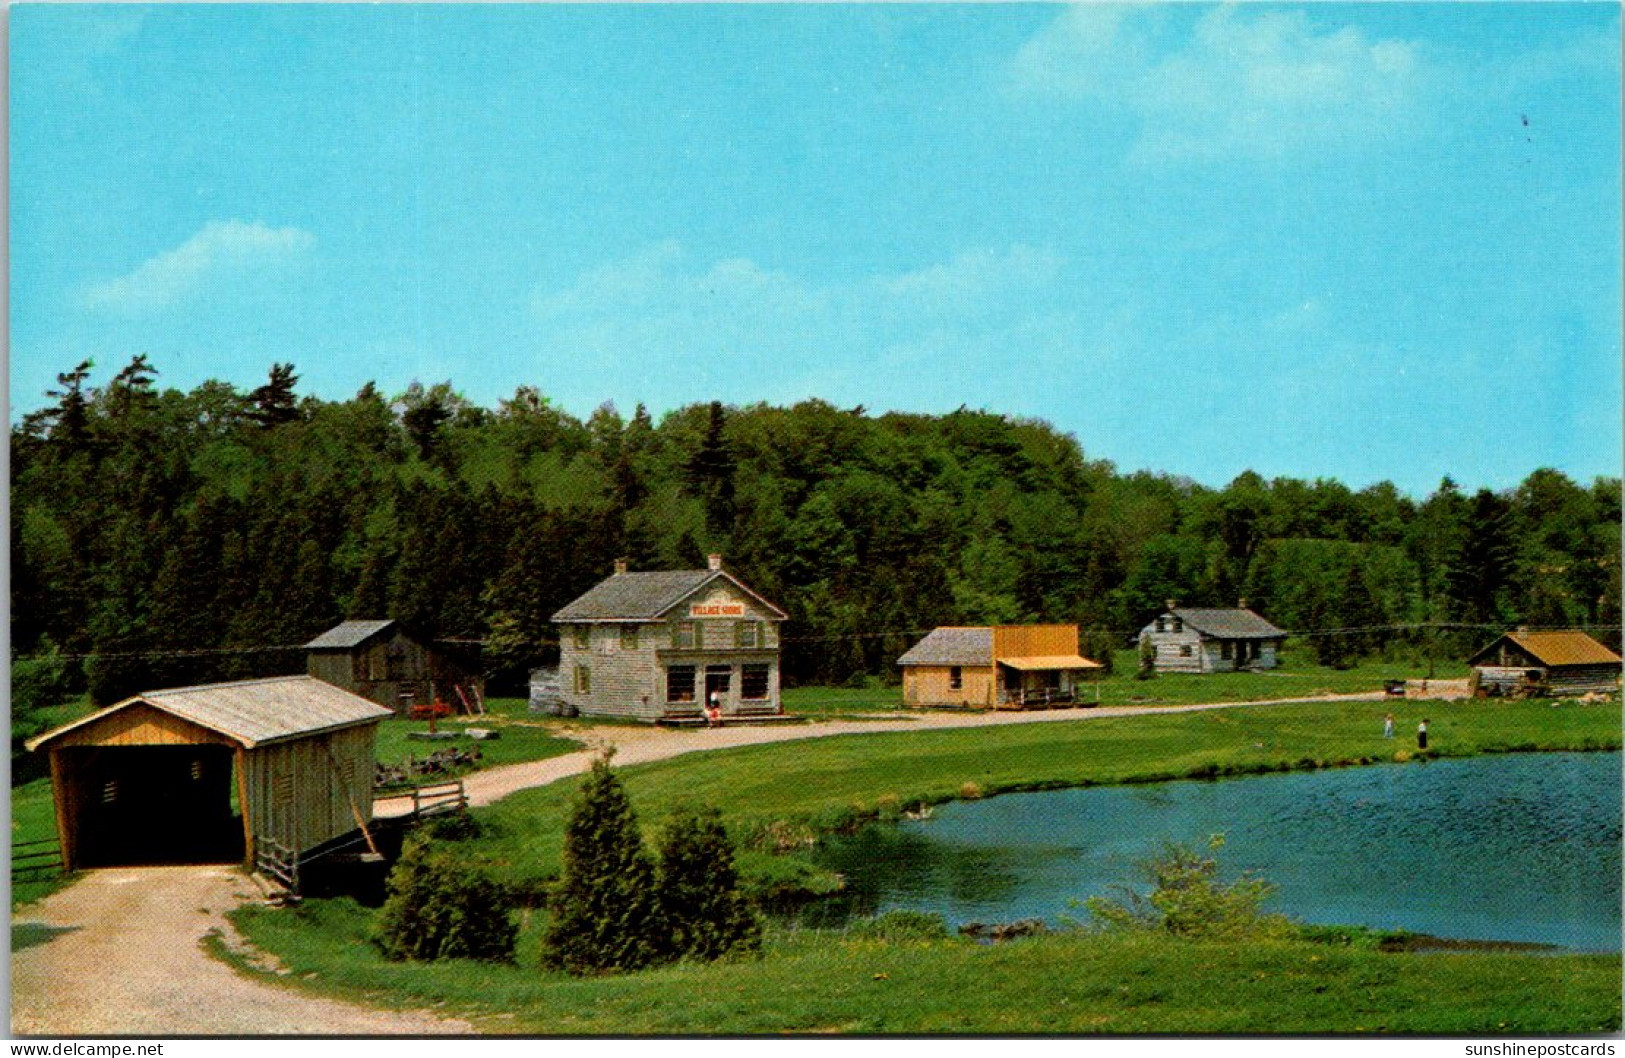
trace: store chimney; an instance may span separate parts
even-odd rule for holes
[[[613,570],[615,575],[625,575],[628,571],[628,559],[624,558],[618,558],[614,560]]]
[[[1246,597],[1241,597],[1238,601],[1237,605],[1238,609],[1244,610],[1248,609],[1248,601]]]
[[[720,571],[722,568],[722,555],[718,553],[713,553],[708,555],[708,568],[712,571]]]
[[[1171,611],[1177,608],[1177,601],[1173,599],[1165,599],[1166,610]]]

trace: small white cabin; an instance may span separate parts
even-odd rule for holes
[[[1200,608],[1178,607],[1170,600],[1167,610],[1140,631],[1140,642],[1151,646],[1155,671],[1162,672],[1212,673],[1277,667],[1280,648],[1286,636],[1285,632],[1244,606],[1233,608]]]

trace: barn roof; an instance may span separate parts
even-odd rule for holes
[[[95,723],[120,710],[143,704],[173,715],[223,735],[248,748],[375,722],[393,715],[391,711],[361,697],[310,676],[291,676],[143,692],[91,715],[38,736],[26,744],[31,751],[67,732]]]
[[[1468,664],[1476,664],[1483,658],[1493,654],[1503,641],[1510,641],[1546,666],[1621,664],[1621,657],[1586,633],[1576,630],[1561,631],[1527,632],[1520,631],[1507,633],[1472,657]]]
[[[1202,634],[1221,639],[1266,639],[1283,638],[1288,634],[1249,609],[1235,608],[1188,608],[1180,607],[1169,611],[1173,616],[1177,616],[1188,626]]]
[[[986,666],[991,664],[993,649],[993,631],[991,627],[940,627],[935,629],[897,660],[899,666],[919,665],[940,666]]]
[[[784,613],[725,570],[629,572],[611,575],[554,614],[552,620],[556,623],[626,620],[653,620],[660,617],[682,600],[718,578],[725,580],[750,596],[780,619],[787,617]]]
[[[388,629],[396,623],[392,620],[347,620],[327,631],[304,645],[306,649],[350,649],[358,646],[375,635]]]

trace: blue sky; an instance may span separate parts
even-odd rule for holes
[[[1621,471],[1620,18],[1615,4],[1325,4],[1301,6],[173,6],[21,5],[11,9],[11,417],[39,406],[56,373],[92,355],[103,379],[136,352],[149,353],[165,385],[188,388],[209,377],[257,386],[274,360],[295,362],[304,392],[341,400],[372,379],[387,392],[444,380],[486,406],[529,384],[583,417],[604,400],[661,411],[699,400],[785,403],[816,396],[843,406],[940,412],[966,405],[1051,420],[1098,458],[1221,484],[1244,470],[1430,490],[1446,472],[1467,485],[1509,486],[1540,465],[1587,478]]]

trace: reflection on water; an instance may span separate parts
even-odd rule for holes
[[[1201,843],[1213,832],[1228,835],[1222,860],[1228,871],[1256,870],[1279,887],[1271,907],[1305,921],[1406,929],[1459,938],[1530,941],[1586,950],[1620,950],[1620,757],[1619,753],[1517,755],[1226,780],[1041,792],[940,806],[930,821],[876,827],[820,846],[819,861],[847,877],[849,889],[841,899],[807,912],[802,922],[833,925],[848,916],[904,908],[942,912],[951,922],[1086,918],[1077,901],[1121,884],[1141,885],[1141,864],[1166,840]]]

